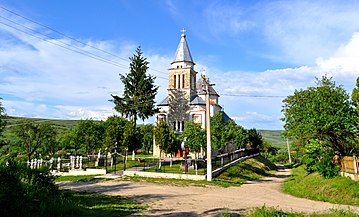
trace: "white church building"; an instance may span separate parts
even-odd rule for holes
[[[186,39],[186,35],[183,33],[180,40],[175,56],[168,71],[169,80],[168,83],[168,96],[158,104],[158,113],[155,114],[155,127],[160,121],[165,120],[174,131],[178,134],[184,131],[186,122],[191,121],[200,124],[204,129],[206,122],[205,123],[206,106],[205,97],[206,93],[203,79],[194,68],[195,64],[192,58]],[[219,104],[219,95],[212,86],[209,87],[210,97],[210,114],[211,118],[216,112],[223,112],[225,121],[230,119]],[[153,156],[159,156],[159,148],[154,144]]]

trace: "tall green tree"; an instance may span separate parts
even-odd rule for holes
[[[123,141],[124,146],[128,148],[128,151],[132,152],[138,150],[140,147],[141,142],[142,144],[142,136],[140,130],[137,126],[134,125],[132,121],[128,121],[130,122],[127,122],[124,128]]]
[[[356,109],[357,114],[359,114],[359,76],[356,81],[356,85],[352,92],[351,98],[352,100],[352,102]]]
[[[23,120],[19,122],[18,123],[14,130],[15,135],[19,138],[20,146],[21,150],[22,148],[23,153],[27,155],[28,161],[30,161],[32,156],[36,153],[38,154],[38,153],[40,149],[44,144],[50,140],[53,140],[52,137],[57,135],[54,135],[54,130],[52,126],[47,124],[37,124],[30,120]]]
[[[213,115],[213,116],[211,120],[211,140],[212,146],[213,148],[222,152],[227,145],[232,144],[235,137],[235,129],[236,123],[232,120],[227,121],[229,122],[225,122],[224,117],[222,112],[218,112]]]
[[[357,132],[358,119],[356,111],[353,107],[348,94],[342,86],[337,86],[331,78],[324,76],[319,80],[317,78],[317,86],[308,88],[304,90],[296,90],[293,95],[289,96],[283,100],[284,105],[282,111],[284,115],[283,121],[285,122],[285,136],[297,140],[296,144],[298,144],[302,147],[309,143],[310,140],[318,140],[321,145],[330,147],[336,152],[342,155],[351,155],[359,149],[355,140]]]
[[[189,148],[191,152],[198,153],[201,151],[201,148],[206,147],[206,132],[205,130],[201,128],[200,124],[192,122],[187,122],[186,125],[185,129],[182,133],[179,138],[180,141],[183,141],[186,136],[186,140],[185,145]]]
[[[104,127],[104,146],[108,148],[108,151],[112,153],[116,150],[119,152],[120,150],[124,148],[124,144],[123,142],[125,126],[128,122],[125,118],[117,116],[111,116],[107,118],[107,120],[103,123]]]
[[[144,125],[140,125],[141,134],[143,135],[142,146],[143,151],[148,154],[153,150],[153,132],[154,126],[151,124],[146,124]]]
[[[136,124],[138,116],[143,120],[155,114],[156,111],[155,106],[155,97],[157,93],[158,87],[154,83],[155,77],[147,74],[148,66],[149,63],[145,57],[144,58],[140,47],[138,47],[135,52],[134,56],[130,58],[130,72],[124,76],[120,74],[120,78],[124,86],[124,92],[122,97],[114,95],[110,95],[114,98],[111,100],[115,105],[115,110],[131,120]]]
[[[253,128],[254,129],[251,129],[247,131],[248,137],[248,141],[252,148],[258,148],[262,149],[264,145],[264,140],[262,136],[257,130]]]
[[[243,148],[245,148],[245,145],[249,142],[248,138],[248,134],[247,130],[242,127],[243,126],[237,125],[235,127],[234,138],[233,140],[236,145],[238,149]]]
[[[78,145],[84,149],[86,154],[93,154],[97,152],[97,150],[101,148],[103,143],[103,136],[104,132],[103,125],[99,122],[97,122],[91,119],[86,119],[88,120],[80,120],[75,128],[74,127],[73,134],[74,132],[73,138],[75,139],[74,143],[75,143],[77,147]]]
[[[174,146],[176,141],[175,142],[176,137],[174,132],[173,130],[169,128],[168,124],[164,121],[161,121],[154,129],[154,133],[155,141],[158,146],[160,150],[160,157],[162,152],[169,153],[174,149],[173,146]],[[161,163],[159,163],[159,167],[161,167]],[[159,159],[159,162],[161,162],[161,159]]]

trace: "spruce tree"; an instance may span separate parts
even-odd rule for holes
[[[143,120],[155,114],[156,111],[155,106],[155,97],[157,93],[158,87],[154,83],[155,77],[147,74],[148,66],[149,63],[145,57],[143,57],[142,52],[140,46],[136,50],[134,55],[130,59],[130,72],[124,76],[120,74],[120,78],[124,85],[124,92],[122,97],[114,95],[110,95],[114,98],[111,100],[115,105],[115,110],[117,111],[134,122],[135,126],[138,117]]]

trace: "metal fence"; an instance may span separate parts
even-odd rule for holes
[[[212,166],[213,170],[223,167],[231,162],[232,162],[240,158],[252,155],[259,153],[259,149],[238,149],[236,151],[219,155],[216,156],[215,159],[212,160]]]

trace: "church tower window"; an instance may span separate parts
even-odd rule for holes
[[[173,87],[176,88],[176,77],[178,76],[174,75],[174,83]]]
[[[185,88],[185,84],[184,86],[185,82],[185,75],[183,73],[182,78],[182,88]]]

